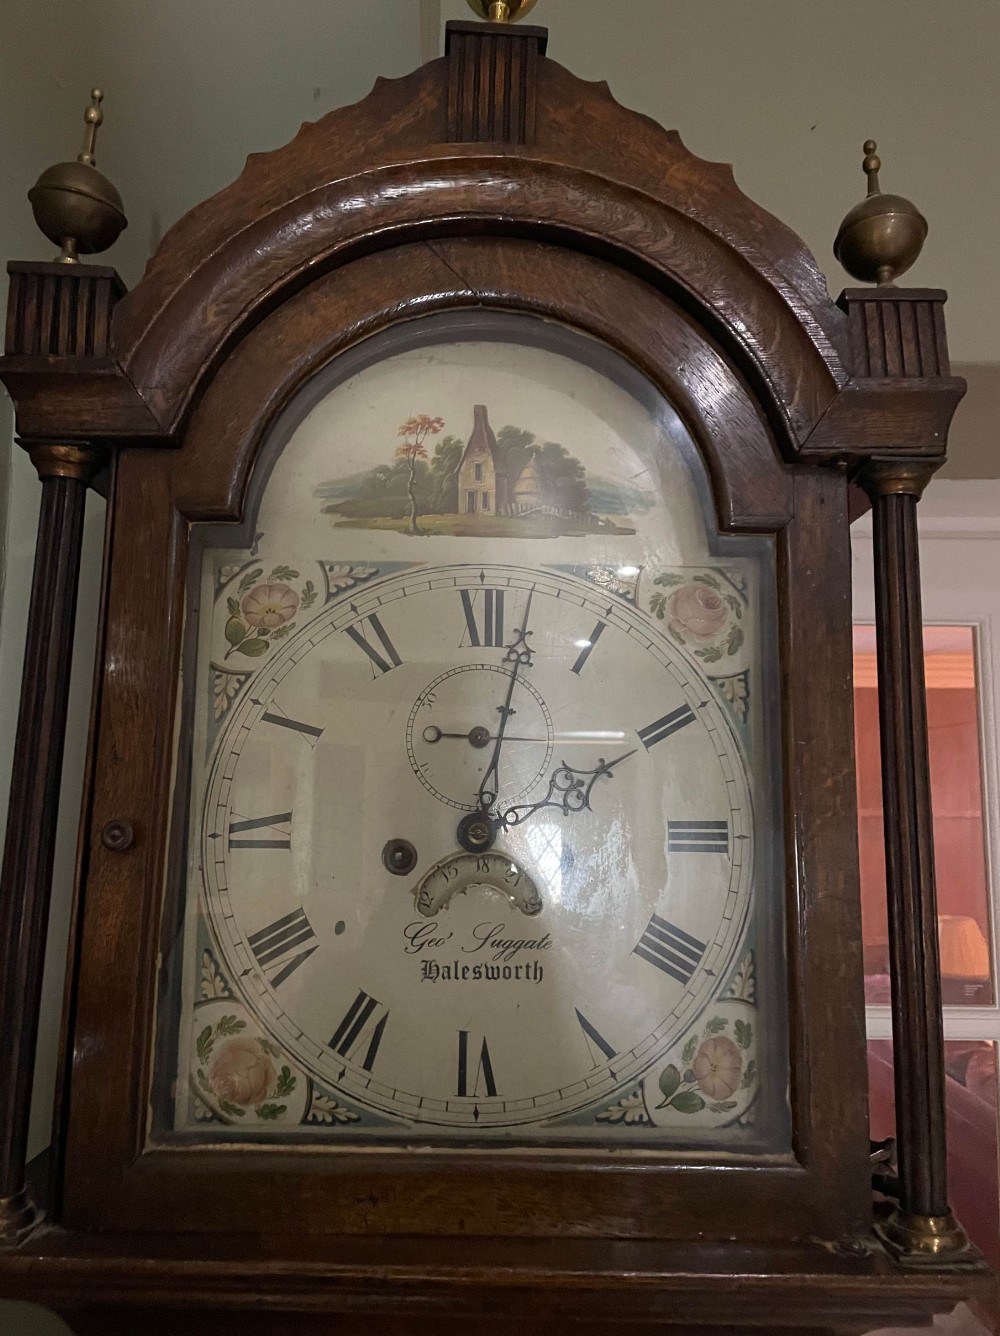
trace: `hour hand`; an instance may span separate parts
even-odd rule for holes
[[[498,815],[497,824],[502,828],[507,829],[520,824],[536,812],[545,808],[555,808],[565,815],[590,810],[590,796],[597,781],[603,777],[613,777],[614,769],[635,754],[637,749],[633,749],[609,761],[599,757],[597,765],[593,769],[587,770],[570,766],[564,761],[552,771],[548,781],[548,788],[545,797],[535,803],[515,805]]]

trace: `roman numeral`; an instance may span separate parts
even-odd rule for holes
[[[300,907],[250,936],[247,940],[254,955],[272,987],[277,988],[317,949],[318,943],[308,947],[308,942],[315,942],[315,935],[303,909]]]
[[[303,722],[292,719],[284,715],[267,711],[261,717],[262,721],[297,732],[313,745],[314,741],[321,737],[323,729]]]
[[[383,626],[377,613],[373,614],[346,629],[346,633],[368,657],[373,667],[373,678],[379,673],[387,673],[402,662],[396,650]],[[366,626],[371,631],[379,643],[384,654],[375,646],[369,642]]]
[[[228,844],[228,848],[263,849],[277,849],[290,850],[292,837],[277,828],[290,825],[293,812],[289,812],[230,822]],[[243,831],[271,830],[272,834],[267,838],[234,838]]]
[[[603,1055],[605,1059],[610,1060],[616,1056],[616,1051],[583,1014],[578,1008],[574,1008],[577,1021],[582,1031],[590,1053],[593,1066],[596,1067],[600,1065],[600,1060],[596,1056],[594,1050],[598,1050]]]
[[[329,1043],[329,1047],[342,1057],[350,1059],[373,1015],[381,1008],[381,1003],[360,989]],[[364,1059],[361,1064],[363,1069],[370,1072],[375,1061],[390,1012],[386,1008],[372,1029]]]
[[[707,853],[715,853],[728,854],[729,828],[728,821],[668,821],[668,852]]]
[[[694,721],[695,714],[689,705],[685,704],[680,707],[638,731],[638,736],[647,750],[670,735]]]
[[[488,1096],[495,1097],[497,1093],[492,1064],[486,1038],[483,1038],[477,1067],[473,1075],[470,1089],[469,1074],[469,1061],[470,1035],[468,1031],[459,1030],[457,1093],[459,1097],[476,1097],[483,1093]]]
[[[473,647],[500,647],[504,645],[504,590],[485,589],[478,591],[462,589],[460,595],[466,622],[468,641],[463,637],[461,642],[463,646],[467,643]]]
[[[588,640],[584,643],[578,656],[571,669],[573,673],[579,675],[586,663],[590,654],[606,628],[605,623],[598,621],[589,636]]]
[[[687,985],[697,968],[706,949],[706,944],[655,914],[632,952],[683,984]]]

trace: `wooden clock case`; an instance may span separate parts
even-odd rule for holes
[[[948,374],[940,291],[850,290],[834,305],[814,260],[796,237],[737,190],[728,167],[693,158],[676,137],[546,59],[543,28],[451,23],[445,56],[304,128],[288,147],[250,159],[241,178],[172,228],[132,293],[101,265],[13,264],[3,379],[16,401],[18,435],[43,477],[43,506],[17,764],[3,906],[4,1031],[17,1039],[0,1109],[4,1161],[0,1293],[60,1308],[77,1331],[411,1331],[616,1330],[627,1323],[702,1332],[864,1330],[946,1309],[982,1282],[975,1254],[963,1244],[909,1255],[874,1230],[868,1134],[851,712],[850,515],[872,494],[888,565],[883,632],[902,809],[920,786],[920,683],[899,666],[920,655],[911,516],[922,485],[942,459],[947,425],[964,385]],[[751,1163],[685,1155],[516,1152],[156,1147],[146,1136],[157,961],[165,905],[173,723],[192,521],[239,521],[261,439],[297,389],[343,350],[396,323],[463,307],[525,312],[579,329],[612,347],[645,373],[679,411],[704,455],[722,530],[775,533],[779,584],[793,1154]],[[63,1036],[64,1065],[46,1186],[24,1181],[24,1148],[84,492],[91,484],[109,498],[103,600]],[[900,1121],[904,1215],[944,1219],[942,1125],[932,1086],[940,1031],[924,813],[917,812],[894,883],[897,1015],[923,1053],[901,1062],[911,1095]]]

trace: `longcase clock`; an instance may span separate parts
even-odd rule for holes
[[[948,372],[940,292],[892,287],[923,233],[912,205],[877,193],[844,223],[844,263],[881,281],[831,302],[815,262],[797,238],[663,130],[546,58],[546,30],[500,22],[449,24],[445,56],[304,129],[171,229],[134,291],[78,254],[105,247],[124,223],[116,193],[94,168],[95,101],[81,161],[43,175],[32,200],[62,262],[13,264],[4,379],[44,491],[2,898],[3,1032],[11,1052],[0,1108],[0,1290],[61,1309],[78,1331],[310,1331],[611,1330],[633,1323],[701,1332],[857,1330],[928,1318],[982,1285],[982,1266],[948,1209],[914,511],[963,388]],[[898,1160],[868,1142],[851,724],[849,519],[874,507],[899,1121]],[[109,499],[102,608],[54,1140],[43,1182],[25,1148],[84,494],[93,485]]]

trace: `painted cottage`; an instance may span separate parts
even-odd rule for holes
[[[509,514],[508,478],[500,456],[495,435],[489,423],[486,405],[474,405],[474,420],[473,429],[457,468],[458,484],[457,505],[460,514]]]

